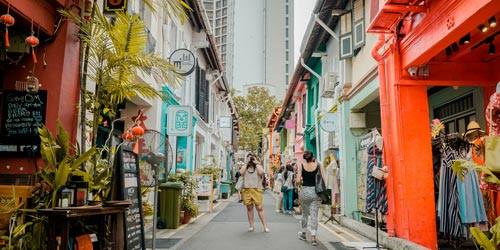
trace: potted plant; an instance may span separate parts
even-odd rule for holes
[[[198,216],[199,214],[199,207],[194,200],[194,196],[193,198],[187,198],[182,200],[181,210],[184,211],[184,218],[183,216],[182,224],[184,224],[189,223],[190,219]]]

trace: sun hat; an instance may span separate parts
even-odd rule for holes
[[[467,129],[464,135],[465,136],[467,136],[472,133],[478,131],[480,135],[479,136],[481,137],[485,135],[485,131],[480,129],[482,128],[480,126],[476,121],[470,121],[468,125],[467,124]]]

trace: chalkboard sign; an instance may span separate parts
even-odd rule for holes
[[[45,123],[47,91],[41,90],[37,93],[31,93],[20,91],[6,90],[1,94],[2,100],[1,127],[0,130],[0,152],[22,152],[33,146],[38,149],[39,142],[38,127]]]
[[[132,148],[121,146],[118,155],[118,170],[119,182],[120,184],[118,188],[123,191],[120,193],[121,199],[132,201],[128,211],[125,213],[124,220],[125,245],[127,250],[145,250],[145,246],[144,229],[142,207],[141,192],[140,173],[137,155],[133,152]]]

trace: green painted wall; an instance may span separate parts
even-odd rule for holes
[[[320,138],[316,138],[316,131],[315,111],[318,107],[319,97],[320,79],[316,78],[312,73],[311,78],[307,83],[307,111],[305,135],[305,149],[313,151],[315,158],[317,155],[316,141]],[[317,73],[321,76],[322,64],[320,60],[315,60],[316,64],[311,68]]]

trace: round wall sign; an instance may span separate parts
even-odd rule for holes
[[[180,74],[181,75],[186,76],[190,74],[194,71],[196,64],[196,60],[194,54],[190,51],[186,49],[178,49],[171,53],[169,61],[176,67],[176,73]]]
[[[334,132],[336,128],[335,113],[325,113],[322,117],[320,121],[320,126],[324,131],[329,132]]]

